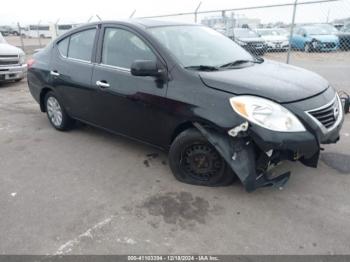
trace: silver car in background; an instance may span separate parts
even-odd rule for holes
[[[269,52],[270,51],[284,51],[288,50],[289,47],[288,32],[283,29],[275,28],[268,28],[264,29],[258,29],[257,32],[265,41],[268,47]]]
[[[0,82],[9,81],[19,81],[24,78],[27,72],[27,66],[26,61],[25,54],[22,49],[8,44],[0,33]]]

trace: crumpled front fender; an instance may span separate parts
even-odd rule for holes
[[[256,167],[256,157],[254,145],[249,139],[239,138],[231,138],[228,134],[224,134],[209,128],[207,128],[196,122],[194,125],[202,134],[216,149],[229,165],[245,187],[246,191],[251,192],[260,187],[272,186],[281,187],[287,182],[290,176],[290,172],[288,172],[272,179],[268,179],[265,173],[258,174]]]

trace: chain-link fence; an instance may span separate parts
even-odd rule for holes
[[[241,8],[234,8],[222,10],[202,10],[200,4],[191,12],[151,16],[145,17],[161,20],[168,20],[202,24],[212,28],[224,34],[253,54],[284,62],[291,63],[301,61],[325,61],[335,59],[342,59],[350,62],[350,0],[291,0],[290,3]],[[41,21],[31,25],[22,25],[18,23],[6,37],[9,43],[20,47],[30,56],[36,49],[41,48],[51,41],[51,37],[56,37],[79,24],[63,24],[57,21],[48,25]],[[101,19],[97,14],[83,22],[88,22],[94,19]],[[129,17],[135,17],[136,8]]]
[[[342,57],[350,62],[350,0],[326,0],[306,1],[296,0],[290,3],[282,4],[220,10],[214,10],[204,11],[200,10],[200,5],[192,12],[152,16],[147,18],[197,23],[208,26],[227,36],[253,54],[257,56],[265,56],[269,58],[289,63],[299,59],[324,60]]]

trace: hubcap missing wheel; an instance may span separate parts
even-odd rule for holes
[[[224,165],[223,160],[215,149],[211,145],[207,144],[194,144],[189,146],[183,151],[182,158],[182,168],[184,172],[185,172],[194,179],[204,181],[208,181],[213,177],[219,174],[222,170]]]

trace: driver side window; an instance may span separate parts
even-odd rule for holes
[[[149,60],[156,61],[156,57],[150,48],[139,37],[132,33],[128,31],[123,29],[111,28],[106,28],[105,30],[103,43],[102,54],[102,64],[114,66],[123,68],[130,69],[132,64],[136,60]]]

